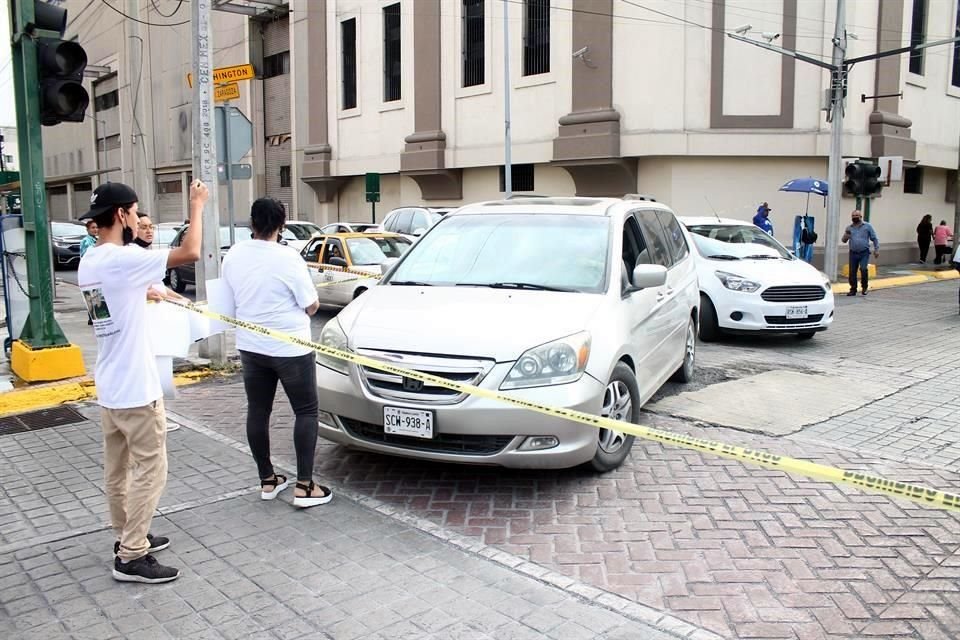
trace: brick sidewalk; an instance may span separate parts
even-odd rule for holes
[[[679,622],[599,592],[577,594],[546,572],[517,566],[505,555],[480,554],[338,495],[331,504],[309,510],[293,510],[289,492],[279,500],[264,503],[249,484],[250,455],[205,432],[185,427],[169,435],[170,481],[152,530],[173,539],[170,549],[157,553],[161,560],[182,568],[183,577],[167,585],[117,584],[110,575],[112,533],[103,524],[106,508],[99,482],[99,426],[91,421],[30,433],[0,436],[0,638],[12,640],[107,639],[111,638],[284,639],[517,639],[667,640],[679,636],[658,631],[645,623],[656,622],[694,640],[713,637]]]

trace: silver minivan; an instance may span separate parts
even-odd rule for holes
[[[699,295],[688,235],[667,206],[647,200],[588,198],[530,198],[468,205],[444,217],[406,253],[384,279],[327,323],[319,339],[325,345],[539,403],[637,423],[642,405],[669,379],[688,381],[694,373]],[[634,437],[528,411],[506,403],[472,396],[319,354],[317,361],[322,437],[351,447],[422,459],[523,468],[562,468],[588,463],[601,472],[619,467],[629,453]]]

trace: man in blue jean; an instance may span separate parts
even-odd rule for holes
[[[862,211],[854,210],[851,215],[852,224],[847,227],[842,237],[842,243],[849,243],[849,278],[850,290],[847,296],[855,296],[857,292],[857,273],[859,269],[861,276],[861,285],[862,295],[866,296],[868,291],[869,271],[870,243],[874,244],[874,257],[879,258],[879,242],[875,231],[871,224],[862,221]]]

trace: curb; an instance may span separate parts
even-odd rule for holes
[[[0,394],[0,416],[47,408],[70,402],[89,400],[96,397],[96,388],[92,377],[82,377],[63,382],[59,382],[10,391]],[[174,382],[176,386],[188,386],[212,378],[232,374],[232,369],[217,370],[205,368],[174,374]]]
[[[940,271],[916,271],[911,275],[896,276],[872,279],[870,282],[870,290],[893,288],[912,285],[950,280],[960,279],[960,274],[955,270],[944,270]],[[849,285],[845,282],[839,282],[832,285],[832,289],[834,293],[844,293],[849,289]]]

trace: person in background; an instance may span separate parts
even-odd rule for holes
[[[329,502],[333,498],[330,489],[313,482],[314,459],[318,432],[318,404],[315,355],[309,347],[286,343],[248,330],[238,330],[236,336],[248,404],[246,428],[250,449],[258,468],[262,500],[274,500],[289,484],[286,477],[275,473],[270,454],[269,426],[278,381],[283,387],[295,415],[293,435],[297,462],[297,479],[293,503],[295,507],[311,507]],[[260,198],[253,203],[250,217],[254,238],[237,242],[223,258],[222,280],[235,305],[237,319],[311,340],[311,317],[319,308],[318,294],[301,255],[276,242],[287,218],[282,203],[270,198]]]
[[[952,231],[944,219],[939,224],[933,231],[933,237],[935,248],[935,264],[940,266],[944,261],[944,257],[950,254],[949,242],[954,238]]]
[[[875,231],[871,224],[862,221],[862,211],[854,210],[851,214],[852,224],[847,227],[842,237],[842,243],[849,243],[849,278],[850,290],[847,296],[855,296],[857,292],[857,269],[861,271],[861,285],[862,295],[866,296],[868,291],[869,275],[870,242],[874,244],[874,257],[879,258],[879,242]]]
[[[88,249],[96,244],[98,239],[98,226],[95,220],[90,219],[86,221],[86,227],[87,235],[81,240],[80,249],[79,248],[81,259]]]
[[[932,216],[926,213],[917,227],[917,240],[920,253],[920,263],[925,265],[931,242],[934,233],[934,229],[932,223]]]
[[[137,237],[134,242],[139,246],[146,249],[151,249],[154,238],[154,229],[153,224],[147,213],[143,212],[138,212],[138,220]]]
[[[753,219],[753,223],[758,227],[770,235],[774,235],[774,229],[769,217],[771,210],[767,202],[763,202],[758,208],[757,212]]]

